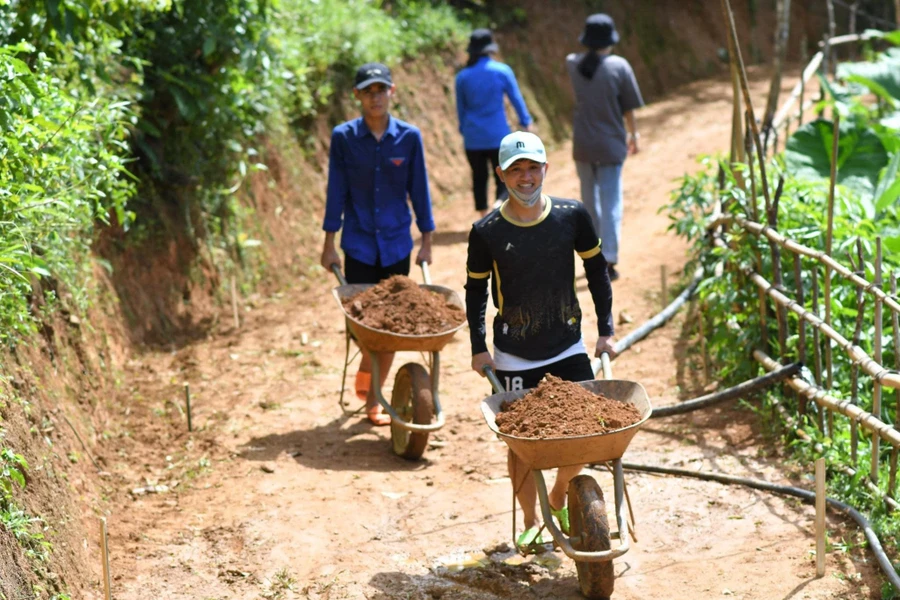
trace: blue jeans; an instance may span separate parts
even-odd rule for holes
[[[618,262],[619,241],[621,233],[622,209],[622,198],[621,177],[623,165],[600,165],[576,161],[576,169],[580,180],[582,201],[591,216],[595,229],[601,240],[602,253],[608,262],[614,264]]]

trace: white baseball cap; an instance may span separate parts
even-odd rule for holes
[[[537,135],[529,132],[518,131],[509,134],[502,139],[499,149],[499,167],[504,171],[514,162],[521,159],[528,159],[540,163],[547,163],[546,152],[543,143]]]

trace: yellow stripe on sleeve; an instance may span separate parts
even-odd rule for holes
[[[487,279],[491,275],[491,271],[481,273],[477,273],[467,270],[467,274],[469,278],[476,279]]]
[[[578,252],[578,254],[582,259],[586,260],[591,258],[599,254],[601,250],[600,249],[600,245],[598,241],[598,245],[592,249],[584,252]]]

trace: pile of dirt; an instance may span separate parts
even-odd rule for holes
[[[537,387],[518,400],[503,403],[496,419],[499,430],[504,434],[528,438],[546,439],[606,433],[624,428],[639,422],[641,417],[637,408],[632,405],[595,394],[574,382],[566,381],[548,374]]]
[[[409,335],[432,335],[446,332],[455,328],[465,322],[466,315],[463,309],[448,302],[446,298],[435,292],[422,288],[410,278],[402,275],[395,275],[343,301],[346,312],[355,319],[374,329]]]

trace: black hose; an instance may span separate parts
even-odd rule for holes
[[[763,481],[720,474],[699,472],[673,468],[622,462],[623,468],[628,470],[693,478],[727,484],[743,485],[752,488],[775,493],[797,497],[811,503],[815,503],[815,493],[798,487],[777,485]],[[826,498],[826,504],[832,508],[841,512],[852,518],[862,529],[872,551],[876,558],[883,573],[896,590],[900,590],[900,577],[885,552],[878,538],[867,519],[852,506],[831,498]],[[592,465],[591,468],[598,468]]]
[[[739,384],[733,387],[673,405],[656,408],[652,411],[651,418],[661,418],[701,409],[720,402],[744,396],[752,392],[769,386],[777,382],[793,376],[800,372],[803,364],[798,361],[777,370]]]

